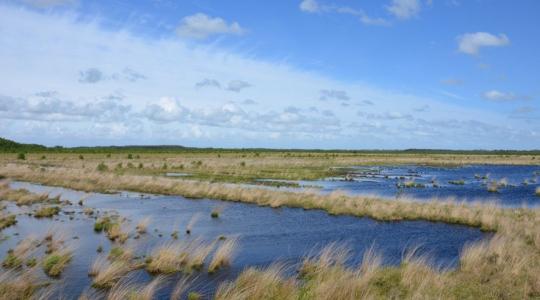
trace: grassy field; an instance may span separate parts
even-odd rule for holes
[[[347,173],[347,167],[365,165],[384,165],[407,164],[441,165],[486,164],[514,164],[519,165],[540,164],[540,155],[523,153],[513,154],[430,153],[388,152],[365,152],[357,153],[351,152],[291,151],[287,152],[275,151],[250,151],[244,150],[230,151],[193,151],[185,150],[168,153],[138,152],[121,152],[115,151],[100,153],[85,152],[67,153],[49,152],[27,153],[22,158],[19,153],[8,153],[0,154],[0,165],[15,164],[47,169],[64,168],[78,170],[94,171],[100,168],[103,172],[121,175],[163,175],[169,172],[187,174],[187,178],[215,182],[250,183],[258,179],[297,180],[310,180],[339,175]]]
[[[418,164],[455,165],[475,163],[498,164],[538,164],[535,154],[525,154],[381,153],[281,152],[230,151],[226,152],[195,152],[185,151],[177,153],[151,153],[145,152],[115,153],[26,153],[23,157],[16,153],[2,154],[0,161],[0,176],[8,178],[84,190],[105,192],[119,190],[178,195],[194,198],[210,198],[276,207],[285,206],[324,210],[331,214],[341,215],[366,216],[382,221],[421,220],[469,225],[495,232],[491,240],[468,246],[462,254],[457,270],[442,270],[430,264],[429,259],[410,256],[398,267],[382,267],[377,253],[368,253],[360,267],[345,266],[347,251],[334,244],[318,255],[306,258],[297,277],[286,277],[282,270],[288,266],[272,266],[266,269],[247,269],[236,281],[221,285],[216,295],[216,299],[356,299],[360,298],[459,299],[534,299],[540,297],[540,210],[527,208],[502,208],[492,204],[469,204],[439,201],[417,202],[404,200],[392,201],[368,197],[348,196],[337,192],[327,195],[308,192],[290,192],[248,188],[223,184],[225,182],[250,182],[259,178],[288,179],[313,179],[346,173],[342,166],[383,164]],[[158,268],[156,263],[167,262],[168,249],[160,249],[156,254],[157,260],[147,266],[151,270],[159,270],[168,267],[168,262]],[[39,201],[39,196],[32,197],[12,191],[4,193],[17,201]],[[193,174],[189,179],[169,178],[162,176],[166,171]],[[123,261],[102,268],[123,266],[124,274],[132,270]],[[113,287],[111,293],[119,289],[141,290],[145,287]],[[226,258],[214,262],[214,267],[226,263]],[[6,287],[6,283],[0,283],[0,290]]]

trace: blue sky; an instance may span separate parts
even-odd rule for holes
[[[494,149],[540,149],[540,34],[540,1],[439,0],[327,1],[319,0],[239,1],[124,1],[22,0],[0,2],[0,113],[0,135],[25,142],[36,142],[48,145],[177,144],[193,146],[238,147],[397,149],[408,148]]]

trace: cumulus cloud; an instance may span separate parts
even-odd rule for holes
[[[212,17],[202,13],[197,13],[197,14],[185,17],[181,20],[181,24],[177,28],[178,35],[189,38],[200,39],[205,39],[213,35],[223,34],[240,35],[244,34],[247,31],[236,22],[229,23],[221,18],[217,17]]]
[[[229,82],[226,88],[226,90],[236,92],[240,92],[241,90],[252,86],[250,83],[240,80],[233,80]]]
[[[404,19],[409,19],[419,14],[421,8],[421,4],[419,0],[392,0],[391,4],[386,7],[387,11],[391,14],[395,16],[396,18],[406,20]]]
[[[223,48],[218,45],[192,44],[174,37],[153,38],[146,35],[138,35],[126,29],[103,28],[98,22],[68,15],[42,14],[36,11],[7,5],[0,5],[0,44],[2,53],[18,55],[0,55],[0,64],[3,68],[0,74],[0,105],[0,130],[4,135],[23,140],[67,145],[80,144],[172,143],[197,146],[328,147],[354,148],[363,147],[383,148],[388,147],[483,147],[513,145],[509,137],[521,140],[520,147],[539,148],[539,128],[518,119],[509,119],[507,113],[461,105],[430,96],[410,94],[365,83],[340,80],[324,74],[303,69],[286,63],[263,59]],[[79,72],[90,67],[98,69],[101,74],[99,86],[77,83]],[[251,85],[245,96],[226,90],[234,79],[245,79]],[[217,80],[222,88],[209,88],[202,91],[196,87],[197,78]],[[422,114],[425,122],[408,113],[427,103],[431,106],[429,113]],[[313,101],[321,96],[320,89],[329,87],[325,96],[343,98],[341,91],[351,100]],[[354,99],[368,99],[377,104],[360,106],[366,115],[360,118],[352,108],[363,102]],[[145,77],[132,82],[123,75],[126,66]],[[251,97],[257,101],[257,105],[240,102]],[[484,124],[470,123],[481,114]],[[355,121],[359,127],[347,126]],[[119,79],[113,81],[115,73]]]
[[[105,98],[87,103],[78,103],[60,98],[57,92],[47,92],[36,93],[32,96],[25,98],[0,95],[0,117],[14,119],[72,121],[84,121],[97,120],[103,122],[111,122],[126,119],[131,111],[132,106],[122,104],[117,101]]]
[[[474,33],[467,33],[462,35],[457,38],[458,42],[458,50],[463,53],[471,55],[475,55],[479,53],[480,49],[483,47],[500,47],[509,45],[510,41],[508,37],[504,34],[494,35],[490,33],[484,32],[478,32]]]
[[[515,94],[511,92],[504,92],[497,90],[490,90],[483,93],[482,92],[482,97],[487,100],[498,102],[512,101],[521,100],[527,100],[530,98],[526,96],[520,96]]]
[[[178,100],[171,97],[162,97],[158,102],[147,105],[142,115],[150,120],[160,122],[166,122],[183,121],[183,118],[187,116],[188,112],[186,108],[182,106]]]
[[[332,100],[337,100],[346,101],[350,100],[350,98],[347,93],[347,92],[342,90],[324,89],[325,90],[320,90],[320,95],[319,100],[323,101]]]

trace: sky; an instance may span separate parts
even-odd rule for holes
[[[124,0],[0,0],[0,136],[21,142],[68,146],[169,144],[199,147],[240,147],[346,149],[540,149],[540,0],[277,0],[273,1],[163,0],[132,1]]]

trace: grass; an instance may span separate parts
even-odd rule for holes
[[[43,271],[48,275],[52,277],[56,277],[60,276],[62,272],[67,265],[72,259],[72,255],[71,251],[67,250],[61,250],[63,251],[54,252],[45,257],[42,263]]]
[[[536,196],[539,196],[540,198],[540,187],[537,187],[535,191]]]
[[[378,298],[463,299],[518,299],[540,298],[540,210],[535,208],[504,208],[488,203],[474,203],[470,204],[448,201],[437,201],[417,202],[404,199],[388,201],[374,197],[350,196],[337,192],[326,195],[308,192],[275,191],[156,176],[151,169],[136,170],[140,173],[99,172],[92,170],[92,163],[99,159],[96,155],[85,156],[86,169],[69,160],[63,161],[65,155],[49,155],[50,162],[56,165],[45,172],[35,172],[32,164],[34,159],[30,154],[25,162],[6,164],[0,169],[0,174],[12,178],[88,191],[128,190],[147,193],[178,195],[194,198],[210,198],[250,203],[273,207],[299,207],[307,209],[322,209],[332,214],[368,217],[381,221],[424,220],[468,225],[495,232],[492,239],[471,245],[462,252],[456,270],[448,270],[432,267],[427,259],[410,257],[397,267],[378,266],[375,254],[369,257],[373,263],[363,266],[346,266],[331,253],[306,260],[301,270],[302,278],[286,276],[282,268],[274,266],[268,269],[249,268],[234,281],[220,287],[215,296],[219,299],[305,299],[334,299],[333,296],[353,295],[357,298],[366,297]],[[285,168],[274,160],[282,160],[291,165],[290,177],[303,176],[297,167],[307,168],[306,174],[315,175],[304,162],[310,158],[293,157],[284,159],[273,154],[258,161],[243,157],[224,157],[230,154],[223,154],[221,158],[195,159],[191,156],[168,159],[167,164],[172,168],[181,161],[187,170],[201,169],[208,173],[215,167],[216,174],[221,176],[226,165],[237,159],[249,161],[243,169],[249,174],[231,168],[232,177],[261,175],[253,170],[252,163],[262,170],[274,170],[273,175],[286,173]],[[433,162],[474,162],[494,158],[491,162],[525,163],[525,158],[516,156],[506,158],[487,156],[466,158],[462,156],[430,156]],[[176,252],[169,261],[153,254],[146,267],[161,261],[164,269],[170,261],[175,262],[181,257],[180,271],[191,265],[192,251]],[[154,154],[150,159],[145,156],[141,158],[147,166],[164,164],[162,160],[156,161],[156,157],[167,159]],[[111,278],[120,278],[133,269],[131,264],[122,262],[128,269],[117,266],[111,269],[124,270]],[[412,161],[410,156],[389,157],[385,162],[390,163]],[[380,155],[376,157],[363,157],[363,163],[384,160]],[[349,158],[341,155],[328,161],[350,162]],[[202,164],[189,164],[190,159],[194,161],[203,160]],[[424,158],[416,157],[414,163],[423,163]],[[118,158],[112,157],[109,163]]]
[[[107,300],[150,300],[154,299],[155,293],[163,283],[166,279],[164,277],[158,276],[149,283],[145,285],[140,285],[132,283],[128,280],[124,280],[120,281],[113,286],[112,287],[107,296]]]
[[[17,215],[11,214],[7,215],[3,213],[0,213],[0,231],[4,229],[14,225],[17,223],[16,216]]]
[[[465,181],[463,180],[451,180],[447,183],[454,185],[464,185],[465,183]]]
[[[219,218],[220,215],[223,209],[222,206],[217,206],[213,208],[211,212],[211,218]]]
[[[110,288],[112,287],[134,269],[134,266],[129,262],[122,260],[115,260],[111,262],[106,258],[100,255],[94,262],[91,267],[89,271],[89,275],[93,277],[93,281],[92,286],[96,288]]]
[[[57,206],[49,206],[47,207],[43,207],[39,209],[34,213],[34,217],[39,218],[51,218],[56,215],[58,215],[61,209]]]
[[[32,271],[25,271],[21,272],[16,270],[9,270],[0,272],[0,299],[32,299],[36,292],[42,288],[42,286],[37,278]],[[46,297],[47,293],[43,290],[41,294]]]
[[[14,249],[8,249],[7,253],[2,262],[2,266],[7,269],[17,269],[21,268],[28,259],[34,254],[39,243],[34,237],[27,237],[19,242]]]
[[[218,288],[215,295],[215,300],[242,299],[279,299],[283,300],[288,299],[309,299],[308,297],[300,298],[300,294],[297,286],[297,282],[293,279],[285,277],[283,266],[275,264],[265,269],[249,268],[241,273],[237,279],[233,282],[221,284]],[[334,300],[339,298],[330,298]]]
[[[134,254],[132,249],[120,247],[116,246],[116,247],[111,248],[107,258],[112,261],[116,260],[120,260],[129,261],[134,257]]]
[[[205,243],[199,239],[189,241],[169,242],[164,244],[154,249],[147,260],[146,269],[148,272],[156,274],[169,274],[179,272],[189,273],[194,270],[200,270],[203,266],[206,259],[214,248],[216,243]]]
[[[140,234],[143,234],[147,232],[148,225],[150,224],[151,220],[151,218],[150,217],[146,217],[140,221],[139,222],[136,226],[136,232]]]
[[[117,217],[106,216],[97,220],[94,224],[94,231],[99,232],[105,231],[108,238],[112,241],[117,241],[123,244],[127,240],[128,234],[122,230],[122,226]]]
[[[209,265],[208,269],[208,273],[213,274],[221,268],[229,266],[233,255],[238,243],[236,239],[228,239],[224,241],[220,244],[215,252],[213,257]]]

